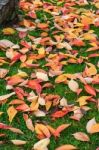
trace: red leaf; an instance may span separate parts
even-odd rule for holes
[[[21,111],[25,111],[23,112],[27,111],[30,111],[30,109],[28,105],[27,104],[23,104],[18,106],[17,105],[16,110]]]
[[[40,94],[42,90],[42,88],[40,84],[39,85],[39,81],[35,80],[29,80],[28,83],[29,88],[34,89],[32,90],[36,90],[37,93]]]
[[[96,92],[94,88],[87,84],[84,86],[84,87],[87,93],[92,94],[90,95],[96,96]]]
[[[61,118],[70,112],[70,110],[68,109],[64,110],[57,111],[51,115],[53,118]]]

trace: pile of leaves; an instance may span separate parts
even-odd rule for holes
[[[48,0],[44,1],[38,0],[20,0],[19,7],[20,22],[12,27],[6,27],[1,30],[0,45],[0,84],[1,82],[0,91],[0,140],[0,145],[11,143],[17,146],[30,144],[31,138],[35,139],[35,143],[32,143],[32,147],[23,147],[26,149],[41,150],[45,150],[49,149],[54,150],[63,150],[84,149],[79,147],[79,143],[89,143],[87,149],[98,150],[99,148],[99,142],[94,147],[91,141],[91,137],[95,135],[99,134],[99,112],[99,73],[98,75],[99,67],[99,39],[97,31],[99,31],[99,0],[94,0],[90,1],[84,0],[64,0],[56,1]],[[62,142],[62,135],[63,133],[67,134],[69,138],[68,142]],[[55,143],[52,148],[50,142],[54,139]],[[83,124],[83,118],[84,118],[88,121]],[[78,124],[82,121],[82,129]],[[79,142],[72,143],[71,139]],[[94,110],[97,115],[92,114]],[[30,138],[28,132],[32,133]],[[66,134],[64,137],[64,141],[66,141]],[[57,144],[60,140],[61,137],[61,141],[58,146]],[[70,131],[72,127],[74,130]],[[90,117],[88,113],[91,113]],[[14,136],[9,136],[10,134]]]

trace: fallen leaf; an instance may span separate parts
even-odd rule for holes
[[[8,71],[9,70],[5,69],[1,68],[0,71],[0,78],[2,79],[3,78],[7,75]]]
[[[15,145],[23,145],[27,143],[26,141],[20,140],[11,140],[11,142]]]
[[[93,134],[94,133],[98,133],[99,131],[99,123],[94,124],[91,128],[91,133]]]
[[[48,138],[44,139],[43,139],[38,142],[34,144],[33,149],[34,150],[46,150],[48,145],[49,145],[50,141],[50,139]]]
[[[17,110],[12,106],[10,106],[7,111],[9,117],[9,121],[12,122],[13,119],[17,113]]]
[[[90,94],[91,95],[96,96],[96,92],[94,88],[87,84],[84,86],[86,92]]]
[[[4,35],[13,35],[15,32],[16,31],[12,28],[7,27],[9,28],[4,28],[2,31]]]
[[[92,99],[92,96],[82,96],[76,100],[78,101],[76,102],[79,102],[80,106],[83,106],[87,104],[87,99],[88,101],[91,97]]]
[[[73,79],[68,82],[68,86],[70,89],[71,90],[74,92],[78,92],[77,91],[79,87],[78,83],[74,80]]]
[[[36,72],[36,74],[37,78],[43,80],[44,81],[48,81],[49,80],[47,74],[42,72]]]
[[[88,133],[92,133],[92,129],[91,131],[92,127],[92,126],[96,125],[96,121],[95,118],[92,119],[87,122],[86,128]]]
[[[14,42],[13,44],[11,41],[4,39],[2,40],[0,40],[0,47],[6,48],[14,46]]]
[[[56,150],[77,150],[77,148],[75,146],[68,144],[64,145],[63,145],[55,149]]]
[[[76,139],[80,141],[86,141],[86,142],[90,141],[90,140],[87,134],[86,134],[82,132],[77,132],[72,135],[76,138],[74,139]]]
[[[14,93],[16,92],[12,92],[12,93],[0,96],[0,101],[2,101],[9,98],[10,97],[16,94]]]

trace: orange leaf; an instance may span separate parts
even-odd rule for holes
[[[91,128],[91,133],[93,134],[94,133],[98,133],[99,131],[99,123],[94,124]]]

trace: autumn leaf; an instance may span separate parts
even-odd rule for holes
[[[12,92],[12,93],[0,96],[0,101],[2,101],[9,98],[10,97],[16,94],[14,93],[16,92]]]
[[[83,106],[87,104],[87,99],[88,101],[91,97],[92,99],[92,96],[82,96],[76,100],[78,101],[76,102],[79,102],[80,106]]]
[[[0,47],[6,48],[14,46],[14,42],[13,44],[11,41],[4,39],[2,40],[0,40]]]
[[[15,145],[23,145],[27,143],[26,141],[20,140],[11,140],[11,142]]]
[[[63,145],[55,149],[56,150],[76,150],[77,148],[75,146],[68,144],[64,145]]]
[[[37,78],[43,80],[44,81],[48,81],[49,80],[47,74],[42,72],[36,72],[36,74]]]
[[[0,78],[2,79],[3,78],[7,75],[8,71],[9,70],[5,69],[1,68],[0,71]]]
[[[27,128],[33,132],[34,132],[34,127],[31,119],[27,117],[29,116],[25,114],[23,114],[23,117],[25,121]]]
[[[96,92],[94,88],[87,84],[84,86],[86,92],[90,94],[91,95],[96,96]]]
[[[11,35],[15,33],[15,30],[12,28],[4,28],[2,31],[4,35]]]
[[[74,92],[78,92],[77,91],[79,87],[78,83],[72,79],[73,80],[71,80],[68,82],[68,86],[70,89],[71,90]]]
[[[12,106],[10,106],[7,111],[9,118],[9,120],[11,123],[17,113],[17,110]]]
[[[90,141],[90,140],[87,134],[86,134],[82,132],[77,132],[72,135],[76,138],[74,139],[76,139],[80,141],[86,141],[86,142]]]
[[[94,124],[91,128],[91,133],[93,134],[94,133],[98,133],[99,131],[99,123]]]
[[[86,128],[88,133],[92,133],[92,128],[95,124],[96,126],[96,122],[95,118],[93,118],[87,122]]]
[[[47,139],[43,139],[34,144],[33,149],[34,150],[41,150],[39,149],[43,150],[47,149],[48,144],[49,146],[50,140],[49,138],[45,138]]]
[[[41,93],[42,89],[42,88],[38,81],[34,80],[29,80],[28,83],[29,88],[34,89],[32,90],[36,90],[37,93]]]

